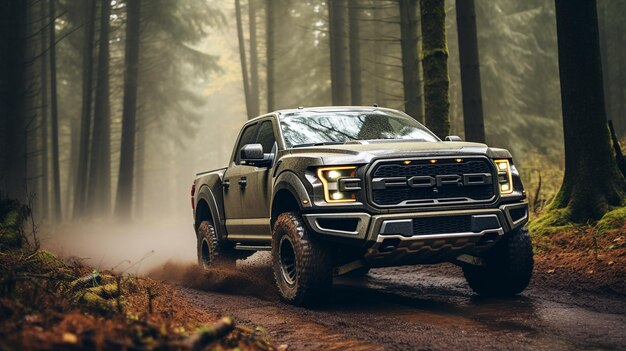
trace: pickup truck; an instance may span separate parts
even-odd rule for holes
[[[533,269],[533,253],[531,240],[525,225],[528,219],[527,199],[520,176],[508,151],[478,143],[463,142],[458,136],[449,136],[443,141],[414,119],[400,111],[375,106],[371,107],[334,107],[300,108],[273,112],[247,121],[243,126],[236,142],[228,167],[197,174],[191,192],[199,264],[206,268],[221,264],[231,264],[258,251],[271,251],[275,281],[282,298],[295,305],[308,306],[324,301],[332,291],[333,276],[347,274],[355,276],[366,275],[370,268],[451,262],[461,266],[468,284],[477,294],[487,296],[508,296],[520,293],[529,283]]]

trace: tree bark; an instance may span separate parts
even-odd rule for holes
[[[82,59],[83,64],[82,97],[81,126],[81,134],[79,156],[79,165],[76,180],[76,189],[74,201],[74,209],[73,213],[74,217],[82,217],[85,213],[85,208],[87,197],[87,186],[89,167],[89,152],[91,132],[92,111],[93,81],[93,50],[96,8],[96,1],[88,1],[83,4],[85,7],[84,37]]]
[[[0,50],[0,61],[2,73],[0,80],[0,112],[3,134],[0,142],[2,155],[2,169],[0,176],[2,196],[17,199],[25,203],[27,199],[26,195],[26,115],[25,111],[26,79],[26,53],[27,19],[28,5],[25,1],[15,0],[9,0],[0,5],[1,32],[0,37],[3,46]]]
[[[275,52],[275,29],[274,0],[266,0],[266,78],[267,111],[268,112],[275,110],[275,92],[274,88],[275,84]]]
[[[449,86],[449,80],[447,66],[448,53],[446,41],[445,26],[445,4],[444,0],[421,0],[420,4],[422,35],[422,41],[424,86],[425,118],[426,126],[432,130],[435,134],[441,138],[445,137],[449,131],[449,98],[448,94]]]
[[[457,27],[460,65],[463,106],[463,111],[465,138],[468,141],[485,143],[484,119],[481,89],[480,70],[480,66],[477,37],[476,18],[474,0],[456,0]]]
[[[244,38],[243,33],[243,29],[241,9],[240,0],[235,0],[235,5],[238,39],[240,58],[244,90],[244,94],[246,106],[246,111],[249,120],[256,117],[253,113],[253,106],[251,96],[249,80],[245,46]]]
[[[257,40],[256,4],[256,0],[248,0],[249,16],[249,31],[250,39],[249,37],[250,53],[250,83],[251,105],[252,108],[251,115],[255,117],[260,114],[259,79],[258,59]]]
[[[399,0],[401,44],[402,60],[403,83],[405,106],[405,112],[416,120],[421,121],[423,108],[421,88],[419,82],[419,73],[420,69],[418,51],[417,0]]]
[[[136,141],[135,151],[137,155],[135,167],[135,197],[134,216],[136,219],[140,219],[144,216],[145,192],[145,166],[146,144],[146,133],[145,128],[146,124],[145,120],[146,116],[140,116],[137,122]]]
[[[50,100],[52,149],[53,191],[53,203],[55,219],[58,222],[62,221],[61,192],[60,182],[59,147],[58,114],[57,85],[56,50],[56,31],[55,27],[56,11],[56,0],[49,0],[49,15],[51,25],[49,39],[50,71]]]
[[[41,172],[39,197],[40,201],[41,218],[48,218],[49,214],[49,177],[48,172],[49,168],[48,129],[48,111],[49,107],[48,100],[48,57],[47,53],[48,45],[48,37],[50,29],[54,24],[50,22],[45,0],[40,0],[40,16],[43,21],[43,27],[40,34],[40,46],[41,50],[40,65],[40,100],[41,106],[40,111],[41,115],[40,117],[41,127],[40,131],[41,149],[40,166]]]
[[[350,80],[351,102],[352,105],[358,106],[362,105],[362,84],[361,79],[360,30],[360,8],[357,0],[349,0],[349,39],[350,61]]]
[[[562,186],[551,205],[551,209],[565,209],[561,213],[565,220],[581,223],[601,218],[613,206],[623,205],[626,187],[626,181],[619,172],[612,154],[605,111],[598,30],[596,2],[592,0],[580,1],[556,0],[556,11],[560,77],[565,149],[565,173]]]
[[[110,172],[110,117],[109,60],[110,56],[109,49],[109,37],[111,4],[111,0],[101,0],[100,29],[95,97],[94,122],[91,150],[88,193],[88,204],[92,214],[98,214],[107,215],[110,210],[111,187]]]
[[[136,114],[138,79],[140,35],[140,14],[141,0],[127,0],[127,14],[124,79],[124,92],[122,118],[122,136],[120,154],[120,162],[115,213],[116,217],[122,220],[128,220],[132,217],[133,182],[136,122]]]
[[[345,0],[328,0],[329,18],[330,55],[331,77],[331,83],[332,105],[348,105],[347,87],[345,67],[345,21]]]

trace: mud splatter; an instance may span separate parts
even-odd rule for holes
[[[215,267],[205,270],[194,264],[186,264],[174,262],[168,262],[148,273],[149,277],[174,283],[198,290],[219,292],[222,293],[257,297],[269,301],[277,301],[279,297],[274,284],[271,268],[266,265],[255,263],[250,264],[246,261],[238,262],[237,267],[227,266],[221,266]]]

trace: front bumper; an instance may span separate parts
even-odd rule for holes
[[[446,261],[465,253],[479,253],[489,248],[503,235],[525,224],[528,220],[528,207],[526,202],[502,205],[498,208],[401,213],[372,215],[358,212],[344,213],[319,213],[303,215],[310,229],[322,237],[340,241],[351,246],[358,246],[366,248],[364,258],[370,266],[379,266],[439,262]]]

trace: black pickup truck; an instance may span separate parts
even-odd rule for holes
[[[507,150],[466,142],[455,136],[441,140],[416,120],[397,110],[375,107],[320,107],[276,111],[246,122],[239,135],[228,167],[198,174],[191,191],[199,264],[205,267],[233,262],[261,250],[271,250],[274,275],[281,296],[290,303],[307,306],[319,302],[331,292],[333,277],[341,274],[362,275],[376,267],[452,262],[462,266],[466,280],[476,293],[487,296],[504,296],[518,294],[528,286],[533,268],[533,255],[531,241],[525,226],[528,216],[526,195],[519,175]]]

